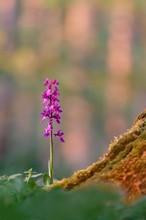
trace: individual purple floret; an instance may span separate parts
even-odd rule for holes
[[[60,130],[59,130],[55,133],[54,134],[54,135],[59,137],[61,142],[65,142],[62,136],[65,135],[63,134],[65,133]]]
[[[61,106],[59,104],[60,101],[58,97],[60,96],[59,89],[58,90],[59,83],[56,79],[54,80],[49,80],[47,77],[45,81],[44,80],[44,85],[46,88],[42,95],[43,101],[43,103],[42,103],[44,107],[42,114],[41,112],[42,118],[41,122],[48,120],[48,123],[46,129],[45,127],[45,131],[44,136],[46,137],[50,136],[53,131],[53,125],[54,119],[58,125],[59,124],[60,124],[61,117],[60,115],[62,112]],[[64,143],[63,135],[65,134],[60,130],[58,130],[58,131],[54,133],[55,138],[57,135],[62,143],[63,141]]]

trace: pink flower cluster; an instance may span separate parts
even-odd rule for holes
[[[59,91],[58,87],[60,83],[55,80],[50,80],[47,78],[44,83],[44,85],[46,88],[46,90],[44,91],[42,96],[43,100],[43,104],[44,108],[42,114],[41,112],[42,118],[41,122],[47,121],[45,120],[48,119],[47,128],[46,126],[44,136],[46,137],[50,136],[53,131],[53,121],[55,120],[57,124],[60,124],[61,115],[60,117],[61,111],[62,113],[61,107],[58,103],[60,102],[59,98],[58,98],[60,94]],[[61,142],[64,142],[63,136],[64,134],[65,133],[60,130],[58,130],[54,135],[55,137],[58,136]]]

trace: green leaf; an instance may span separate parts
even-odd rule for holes
[[[47,186],[51,184],[52,182],[50,176],[49,177],[48,173],[44,173],[43,176],[43,180],[45,187],[47,184]]]
[[[18,176],[22,176],[22,174],[18,173],[20,174],[15,174],[8,177],[8,181],[16,179]]]
[[[43,175],[41,174],[43,173],[37,173],[39,174],[34,174],[30,177],[32,178],[36,178]]]

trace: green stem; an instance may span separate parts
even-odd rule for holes
[[[48,162],[48,171],[50,179],[50,184],[53,184],[53,131],[51,131],[50,138],[50,158]]]

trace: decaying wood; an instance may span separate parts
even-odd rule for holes
[[[114,140],[109,146],[109,151],[95,163],[94,163],[85,170],[80,170],[75,173],[69,178],[63,179],[55,183],[52,187],[59,187],[70,190],[70,189],[79,188],[86,185],[97,184],[102,181],[107,183],[108,182],[112,183],[121,187],[126,191],[128,201],[132,201],[141,196],[146,194],[146,108],[144,112],[137,117],[133,125],[129,130],[119,137]]]

